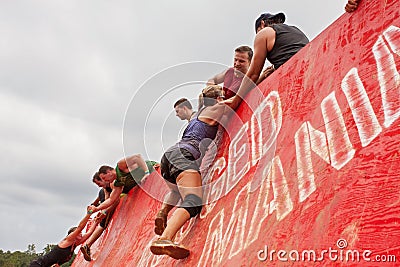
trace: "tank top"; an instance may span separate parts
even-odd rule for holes
[[[234,68],[230,68],[226,71],[223,84],[223,87],[225,99],[228,99],[236,95],[237,92],[240,86],[244,76],[242,76],[236,77],[235,74]]]
[[[270,63],[273,64],[275,69],[277,69],[283,64],[287,61],[303,47],[309,42],[309,41],[305,34],[295,26],[291,26],[284,24],[274,24],[270,26],[275,30],[276,34],[275,43],[271,51],[267,53],[267,58]]]
[[[218,129],[218,124],[213,126],[199,120],[198,118],[201,113],[205,108],[204,106],[198,113],[197,111],[196,117],[189,122],[184,132],[183,131],[182,139],[174,146],[171,148],[177,147],[185,149],[191,153],[196,160],[199,159],[202,153],[200,153],[206,150],[206,149],[215,137]]]
[[[119,169],[118,164],[115,169],[116,171],[117,178],[114,182],[114,186],[119,187],[124,186],[123,193],[127,193],[128,192],[141,181],[145,174],[145,171],[141,168],[139,167],[127,173],[124,172]],[[148,168],[150,173],[151,173],[155,170],[153,166],[158,163],[154,161],[150,161],[146,160],[145,162]]]
[[[72,245],[68,247],[64,248],[60,248],[57,244],[50,252],[31,263],[37,263],[42,266],[45,267],[49,267],[54,264],[58,264],[61,265],[64,263],[68,262],[71,258],[75,247]]]
[[[105,190],[109,193],[113,192],[112,191],[111,187],[106,187],[105,189],[103,188],[100,189],[99,192],[98,196],[101,203],[105,201],[105,193],[104,189]]]

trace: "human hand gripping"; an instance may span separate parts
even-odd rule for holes
[[[101,220],[105,218],[107,214],[105,210],[100,211],[102,212],[97,213],[96,218],[95,216],[95,221],[99,223]]]
[[[87,214],[92,214],[97,211],[97,207],[93,205],[89,205],[87,208]]]
[[[358,6],[358,4],[360,0],[348,0],[348,2],[345,7],[345,11],[350,13],[356,10]]]
[[[238,107],[241,102],[241,98],[236,95],[236,96],[230,98],[220,102],[222,104],[224,104],[228,106],[233,110],[234,110]]]

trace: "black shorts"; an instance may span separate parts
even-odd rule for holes
[[[183,148],[175,147],[177,148],[170,149],[166,152],[164,154],[161,160],[160,166],[161,168],[161,173],[164,179],[171,183],[176,184],[176,180],[180,173],[186,170],[192,169],[199,172],[199,165],[198,160],[196,160],[190,152]]]

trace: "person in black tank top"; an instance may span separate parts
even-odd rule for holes
[[[305,34],[299,29],[297,27],[284,24],[285,20],[285,15],[282,13],[274,14],[265,13],[258,18],[255,23],[256,36],[254,42],[254,56],[248,71],[243,79],[237,94],[233,97],[224,102],[234,109],[236,109],[246,94],[265,78],[281,66],[291,58],[309,42],[309,41]],[[272,65],[262,73],[262,70],[266,60],[268,59]]]
[[[192,119],[187,126],[180,141],[168,149],[164,154],[161,160],[161,173],[171,191],[167,194],[160,210],[155,219],[155,230],[156,234],[161,235],[159,239],[153,242],[150,248],[151,252],[156,255],[167,255],[176,259],[181,259],[187,257],[191,252],[183,245],[172,242],[174,237],[186,221],[200,213],[203,205],[202,193],[202,179],[199,169],[200,164],[205,152],[203,149],[204,144],[215,138],[220,120],[225,111],[226,105],[218,103],[223,101],[223,90],[221,86],[213,85],[208,85],[202,92],[199,98],[199,110],[195,118]],[[181,204],[174,212],[167,224],[168,212],[173,208],[176,203],[176,196],[182,200]]]
[[[49,267],[55,264],[61,265],[66,262],[70,260],[73,254],[76,247],[84,242],[93,232],[100,220],[99,218],[95,219],[88,232],[83,235],[81,233],[89,219],[92,214],[88,212],[85,216],[80,222],[78,226],[72,228],[68,231],[68,235],[62,240],[48,253],[31,262],[29,267]]]

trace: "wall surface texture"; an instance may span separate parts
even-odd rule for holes
[[[144,184],[144,189],[136,188],[123,198],[108,229],[92,247],[93,261],[88,263],[78,254],[73,266],[304,266],[383,266],[398,266],[400,262],[400,7],[399,0],[362,1],[357,12],[343,15],[295,56],[250,93],[237,111],[238,117],[232,117],[218,147],[216,158],[205,160],[210,165],[204,172],[204,183],[209,185],[205,192],[209,204],[204,207],[200,216],[191,220],[175,239],[191,249],[191,255],[185,260],[174,260],[166,256],[153,256],[148,247],[155,238],[153,220],[162,203],[151,196],[161,199],[167,190],[158,174],[153,173]]]

